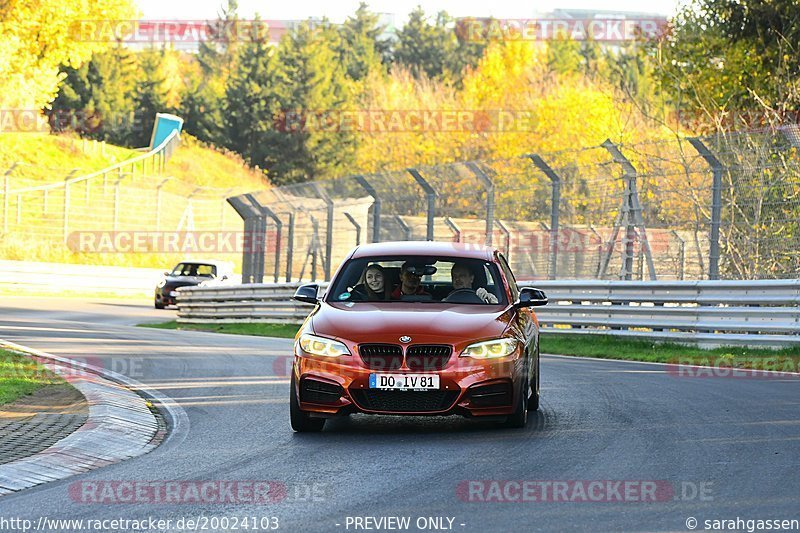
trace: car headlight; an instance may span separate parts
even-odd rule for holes
[[[512,354],[515,350],[518,343],[516,339],[512,338],[501,338],[472,344],[465,348],[461,354],[462,357],[470,357],[478,359],[486,359],[504,357]]]
[[[300,347],[303,351],[314,355],[330,357],[337,357],[345,355],[351,355],[346,346],[342,343],[334,340],[306,333],[301,335],[299,342]]]
[[[163,288],[165,286],[166,282],[166,280],[162,280],[158,283],[157,288]]]

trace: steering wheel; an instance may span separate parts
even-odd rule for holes
[[[475,292],[473,289],[465,288],[457,289],[450,293],[447,297],[442,300],[442,302],[453,303],[485,303]]]

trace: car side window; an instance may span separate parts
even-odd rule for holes
[[[505,258],[502,254],[498,254],[498,258],[500,259],[500,264],[504,274],[508,282],[512,297],[514,301],[518,300],[519,296],[519,291],[516,280]]]

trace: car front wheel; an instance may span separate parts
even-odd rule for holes
[[[521,389],[516,407],[514,411],[506,420],[504,426],[508,428],[523,428],[527,425],[528,402],[529,378],[526,371],[526,374],[521,381]]]
[[[528,400],[528,411],[536,411],[539,409],[540,391],[540,355],[537,347],[534,366],[534,374],[531,379],[530,390],[531,394]]]
[[[323,429],[326,420],[323,418],[312,418],[307,412],[300,410],[299,401],[297,397],[296,388],[295,376],[293,371],[291,381],[290,404],[290,417],[292,429],[296,432],[318,432]]]

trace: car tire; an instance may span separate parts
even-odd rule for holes
[[[526,375],[522,381],[522,389],[517,404],[513,413],[509,415],[504,424],[504,427],[509,428],[523,428],[527,425],[528,402],[529,379],[526,371]]]
[[[536,412],[539,408],[540,398],[540,355],[537,347],[534,366],[534,375],[530,385],[531,394],[528,399],[528,403],[527,407],[528,411]]]
[[[318,432],[323,429],[326,420],[323,418],[313,418],[307,413],[301,410],[299,405],[299,401],[297,397],[295,377],[293,372],[291,381],[290,404],[290,417],[292,429],[296,432]]]
[[[163,310],[165,307],[164,303],[162,302],[157,299],[155,299],[154,304],[155,309]]]

